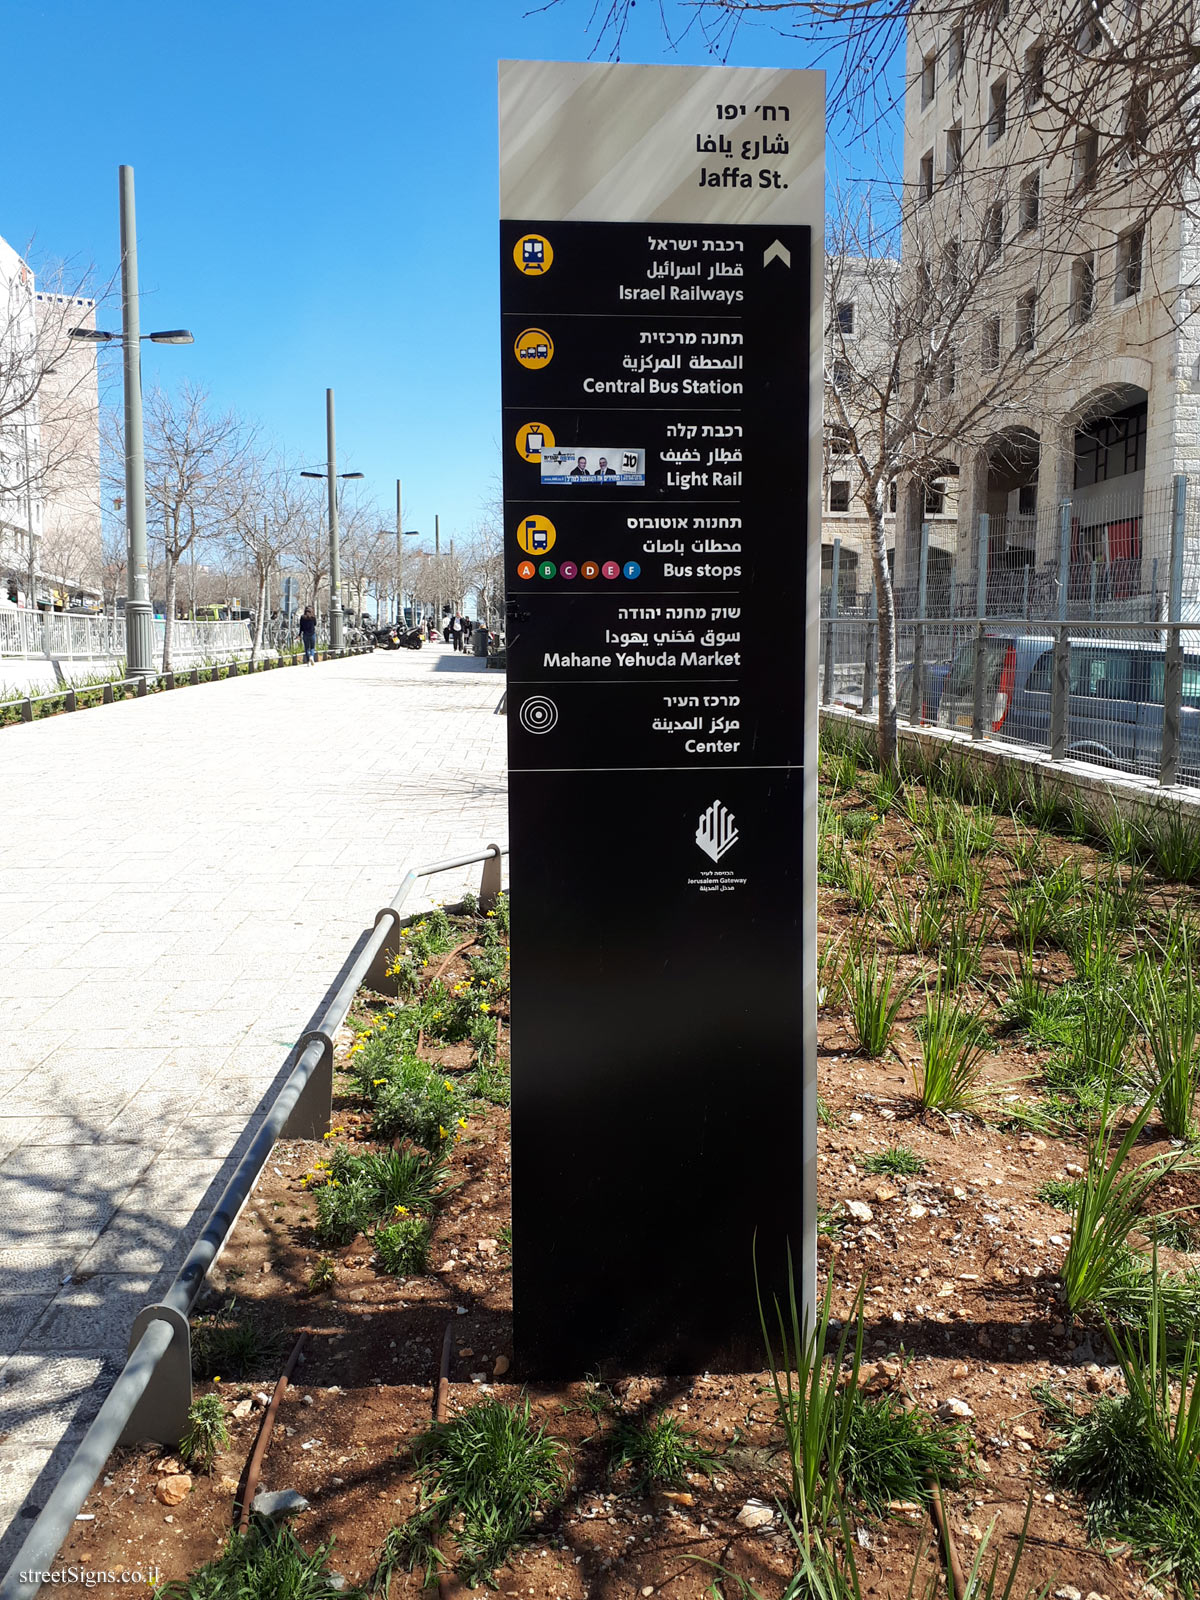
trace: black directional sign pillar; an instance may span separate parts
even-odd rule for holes
[[[751,1251],[768,1294],[784,1283],[789,1248],[802,1294],[811,1301],[815,1272],[815,694],[819,545],[823,77],[818,73],[510,62],[501,65],[501,337],[509,691],[515,1347],[526,1372],[733,1370],[763,1365]]]

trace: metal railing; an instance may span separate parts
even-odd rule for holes
[[[318,1139],[331,1126],[334,1037],[364,981],[386,993],[387,969],[398,950],[403,908],[418,881],[440,873],[483,863],[478,900],[486,908],[500,894],[502,847],[491,843],[484,850],[409,870],[392,900],[377,913],[371,933],[348,967],[336,991],[299,1042],[299,1057],[162,1301],[144,1309],[133,1322],[127,1361],[0,1582],[0,1600],[30,1600],[40,1585],[21,1582],[22,1572],[49,1570],[113,1448],[120,1443],[151,1439],[176,1448],[185,1429],[192,1396],[192,1374],[189,1314],[207,1274],[231,1232],[277,1139]]]
[[[87,659],[123,656],[127,645],[124,617],[27,610],[0,610],[0,656]],[[179,656],[222,656],[251,649],[253,641],[248,622],[175,620],[172,629],[172,650]],[[154,617],[155,637],[160,647],[164,643],[165,619]]]

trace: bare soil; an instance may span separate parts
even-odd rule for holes
[[[528,1393],[536,1416],[571,1451],[570,1491],[496,1577],[504,1595],[606,1599],[663,1591],[681,1598],[707,1594],[720,1566],[775,1600],[793,1571],[792,1545],[778,1509],[770,1527],[746,1532],[735,1519],[752,1496],[773,1505],[784,1484],[767,1372],[624,1380],[612,1386],[617,1406],[668,1408],[721,1458],[717,1471],[670,1492],[638,1497],[606,1471],[605,1420],[588,1408],[589,1386],[526,1383],[511,1344],[509,1114],[494,1106],[475,1117],[453,1157],[454,1190],[438,1214],[427,1276],[392,1280],[375,1268],[365,1239],[331,1251],[313,1237],[314,1200],[303,1182],[321,1146],[279,1144],[211,1279],[275,1342],[250,1381],[197,1384],[197,1393],[218,1390],[229,1413],[230,1449],[174,1509],[155,1500],[159,1448],[118,1451],[61,1557],[89,1568],[159,1567],[163,1577],[182,1577],[219,1551],[231,1525],[236,1488],[262,1419],[257,1394],[269,1392],[299,1331],[308,1341],[265,1464],[263,1488],[299,1490],[312,1504],[293,1524],[305,1544],[336,1540],[331,1564],[356,1583],[368,1580],[386,1532],[416,1504],[410,1445],[430,1421],[443,1330],[453,1327],[451,1411],[489,1394],[510,1402]],[[876,1062],[857,1056],[846,1012],[831,1007],[819,1019],[819,1082],[830,1120],[820,1129],[821,1274],[834,1274],[836,1314],[848,1316],[861,1278],[866,1280],[866,1380],[932,1410],[951,1398],[969,1407],[978,1479],[946,1501],[965,1568],[994,1520],[993,1548],[1010,1555],[1032,1494],[1030,1539],[1016,1595],[1043,1584],[1116,1599],[1144,1592],[1139,1566],[1128,1554],[1088,1547],[1080,1505],[1052,1491],[1044,1475],[1052,1435],[1031,1389],[1042,1382],[1082,1406],[1113,1385],[1117,1374],[1097,1327],[1068,1324],[1055,1283],[1067,1242],[1067,1216],[1035,1198],[1043,1182],[1067,1177],[1087,1159],[1082,1138],[1003,1132],[972,1118],[923,1114],[914,1096],[916,999],[904,1011],[893,1053]],[[860,1516],[857,1553],[864,1594],[902,1600],[918,1546],[933,1533],[927,1513],[897,1512],[883,1522]],[[986,1076],[997,1097],[1037,1074],[1038,1053],[1011,1032],[987,1060]],[[872,869],[906,871],[912,830],[898,809],[884,818],[870,844]],[[903,1143],[927,1163],[919,1177],[869,1177],[861,1168],[867,1155]],[[858,920],[841,891],[821,889],[822,937],[835,938]],[[985,997],[1006,983],[1011,951],[992,945],[975,988]],[[999,906],[1009,868],[1000,848],[987,857],[985,903]],[[342,1097],[334,1119],[353,1148],[365,1129],[356,1102]],[[328,1292],[310,1293],[306,1283],[321,1255],[335,1258],[337,1281]],[[1196,1179],[1174,1178],[1164,1205],[1200,1200]],[[1099,859],[1088,847],[1048,840],[1051,860],[1069,853],[1089,868]],[[393,1580],[392,1595],[415,1596],[420,1575]],[[467,1065],[464,1047],[443,1053],[448,1070]],[[1163,1147],[1162,1129],[1148,1129],[1146,1154]],[[1151,885],[1163,905],[1181,892]],[[1001,820],[999,845],[1015,831]]]

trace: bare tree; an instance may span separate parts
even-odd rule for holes
[[[226,478],[221,490],[224,543],[231,563],[245,566],[255,594],[251,662],[256,662],[262,650],[267,614],[270,577],[305,520],[307,499],[298,488],[294,471],[281,462],[257,459],[247,451],[240,472]]]
[[[463,542],[462,560],[464,583],[467,590],[477,595],[484,625],[489,631],[503,612],[505,577],[503,525],[496,517],[485,517],[479,521]]]
[[[219,519],[232,483],[248,469],[254,435],[233,412],[212,413],[205,392],[188,383],[175,400],[157,388],[149,394],[145,408],[145,446],[148,522],[154,524],[154,508],[158,508],[164,563],[164,622],[163,671],[171,671],[177,566],[196,540]]]

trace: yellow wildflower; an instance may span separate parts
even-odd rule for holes
[[[445,1140],[448,1136],[447,1131],[443,1126],[439,1125],[439,1135],[440,1139]]]
[[[465,1118],[459,1117],[458,1120],[458,1126],[464,1129],[468,1126]]]
[[[379,1086],[383,1084],[387,1081],[385,1078],[379,1078],[372,1081],[372,1086]]]
[[[402,1205],[397,1205],[395,1208],[395,1213],[402,1216],[408,1214],[408,1208]]]

